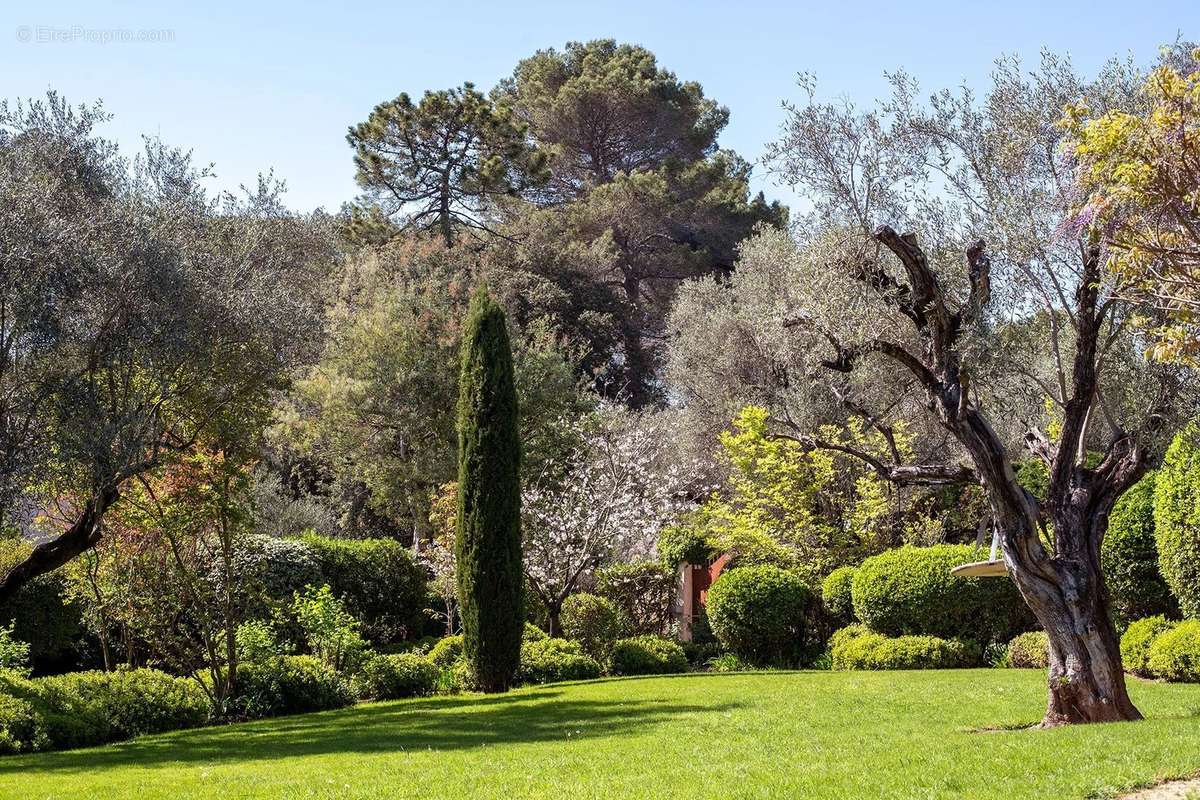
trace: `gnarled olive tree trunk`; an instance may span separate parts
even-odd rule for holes
[[[884,225],[873,236],[902,262],[909,284],[898,282],[876,262],[856,263],[859,278],[886,304],[910,320],[923,346],[919,349],[879,338],[849,346],[806,317],[788,321],[789,326],[813,328],[832,345],[835,356],[822,362],[829,369],[849,374],[868,355],[882,356],[912,375],[925,393],[931,413],[965,450],[972,464],[901,464],[892,429],[860,404],[843,400],[847,407],[892,443],[893,464],[844,444],[807,436],[796,437],[815,447],[842,451],[864,460],[883,477],[898,483],[927,485],[978,482],[988,494],[1009,574],[1049,637],[1048,707],[1042,725],[1141,719],[1127,693],[1116,635],[1108,615],[1108,601],[1099,555],[1110,512],[1117,499],[1145,473],[1148,460],[1145,442],[1154,437],[1155,415],[1137,432],[1114,429],[1099,464],[1087,467],[1085,443],[1090,416],[1097,403],[1098,342],[1108,304],[1099,304],[1100,254],[1096,248],[1086,249],[1070,315],[1076,338],[1060,435],[1053,444],[1035,430],[1027,435],[1028,448],[1045,462],[1050,477],[1046,500],[1040,501],[1018,483],[1003,441],[989,423],[970,387],[970,369],[961,363],[958,340],[966,325],[981,325],[980,316],[990,297],[990,264],[981,241],[966,250],[971,287],[965,306],[951,310],[938,280],[912,234],[902,236]]]

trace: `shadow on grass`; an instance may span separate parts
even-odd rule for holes
[[[106,747],[0,759],[0,780],[34,772],[78,772],[130,766],[209,764],[277,759],[320,754],[458,750],[484,746],[627,735],[641,728],[657,725],[686,714],[721,713],[739,707],[736,703],[692,705],[663,700],[558,700],[561,692],[545,690],[492,696],[448,697],[358,706],[342,710],[170,733]]]

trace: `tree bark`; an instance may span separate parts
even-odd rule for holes
[[[1004,536],[1005,554],[1014,582],[1047,634],[1049,642],[1048,701],[1042,728],[1068,724],[1137,720],[1143,717],[1129,698],[1116,635],[1108,612],[1107,595],[1097,558],[1066,556],[1047,558],[1044,564],[1031,563],[1022,548],[1015,546],[1014,537]],[[1055,527],[1056,539],[1083,542],[1100,540],[1102,533],[1086,529],[1102,522],[1097,520],[1087,527],[1065,528]],[[1055,577],[1047,580],[1047,571]]]
[[[1044,441],[1037,453],[1046,460],[1050,477],[1046,500],[1039,501],[1018,483],[1003,442],[971,395],[969,370],[962,366],[957,342],[965,324],[979,324],[981,310],[990,296],[989,263],[982,240],[966,250],[971,284],[970,298],[957,312],[949,309],[944,292],[916,238],[881,225],[873,236],[899,259],[909,279],[902,285],[871,264],[860,269],[860,277],[881,294],[882,300],[909,319],[924,345],[920,352],[883,338],[849,346],[808,318],[800,317],[785,324],[808,326],[832,345],[835,357],[821,362],[830,369],[848,373],[855,369],[865,355],[878,354],[910,373],[926,393],[930,411],[964,448],[975,469],[958,473],[941,468],[934,471],[943,480],[975,479],[987,490],[1009,573],[1049,638],[1048,704],[1042,726],[1141,719],[1127,693],[1116,635],[1108,614],[1108,598],[1098,557],[1109,514],[1119,497],[1141,477],[1148,464],[1143,443],[1161,422],[1157,414],[1138,432],[1114,431],[1100,463],[1091,469],[1084,464],[1088,420],[1097,400],[1098,343],[1107,306],[1100,305],[1101,252],[1094,246],[1081,247],[1082,271],[1075,293],[1072,321],[1077,336],[1068,394],[1063,399],[1063,421],[1055,447]],[[907,483],[930,474],[928,466],[919,469],[873,460],[876,471],[892,481]],[[1044,541],[1042,527],[1046,518],[1054,525]],[[813,446],[837,449],[814,440]]]
[[[88,500],[78,518],[65,532],[53,539],[36,545],[28,556],[9,570],[0,580],[0,604],[7,602],[23,586],[34,578],[58,568],[95,545],[101,537],[103,514],[121,497],[116,487],[107,487]]]

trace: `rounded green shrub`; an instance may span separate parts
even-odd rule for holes
[[[44,749],[50,744],[45,720],[32,703],[23,699],[0,694],[0,754],[4,755],[36,751]]]
[[[833,668],[837,670],[908,670],[953,668],[962,666],[970,661],[968,649],[962,642],[930,636],[911,635],[896,637],[888,637],[878,633],[867,631],[842,637],[831,650]]]
[[[798,576],[773,565],[738,568],[722,573],[708,592],[706,609],[710,626],[721,645],[751,664],[788,664],[795,661],[803,644],[807,612],[811,595]]]
[[[38,696],[44,705],[50,740],[56,748],[88,746],[123,740],[137,736],[199,726],[209,719],[212,709],[207,696],[196,681],[172,676],[154,669],[135,669],[109,672],[87,671],[41,678],[36,681]]]
[[[1190,619],[1179,623],[1170,629],[1163,632],[1152,641],[1147,658],[1147,667],[1152,676],[1171,681],[1200,682],[1200,620]]]
[[[354,694],[346,680],[338,673],[317,659],[310,656],[285,656],[260,664],[248,664],[239,670],[237,692],[231,703],[232,713],[247,718],[269,717],[341,708],[354,704]]]
[[[585,680],[599,677],[602,671],[599,662],[585,654],[579,643],[558,638],[545,638],[540,640],[526,643],[522,646],[521,661],[518,676],[520,683],[535,684],[575,680]]]
[[[438,668],[445,669],[450,667],[462,658],[463,652],[463,635],[451,635],[438,640],[429,651],[428,658]]]
[[[1033,631],[1020,634],[1010,641],[1005,652],[1005,660],[1010,668],[1033,668],[1044,669],[1048,668],[1049,656],[1049,646],[1047,634],[1043,631]]]
[[[1154,494],[1154,524],[1160,571],[1185,616],[1200,617],[1200,426],[1193,422],[1178,434],[1167,451],[1162,468],[1158,472]]]
[[[686,654],[677,642],[649,634],[616,641],[611,656],[611,672],[615,675],[625,676],[681,673],[687,671],[688,666]]]
[[[522,637],[522,642],[530,642],[542,640],[548,638],[548,634],[541,628],[529,622],[525,622]]]
[[[564,637],[579,643],[586,654],[602,663],[606,661],[614,644],[624,631],[624,621],[618,608],[609,599],[586,593],[571,595],[564,603],[561,618]]]
[[[1159,570],[1159,560],[1155,537],[1154,512],[1155,473],[1150,473],[1120,497],[1110,516],[1108,528],[1101,550],[1102,569],[1110,595],[1111,610],[1119,625],[1123,627],[1133,620],[1158,614],[1176,614],[1177,605]]]
[[[412,653],[380,655],[367,661],[363,666],[357,680],[360,696],[366,699],[387,700],[428,695],[434,693],[441,672],[428,658]]]
[[[856,618],[873,630],[890,636],[927,635],[947,639],[973,639],[981,645],[1006,641],[1032,626],[1033,618],[1011,580],[998,578],[961,578],[949,574],[952,567],[978,559],[978,551],[970,545],[937,545],[929,547],[904,546],[867,559],[859,566],[852,580],[852,602]]]
[[[1120,651],[1124,668],[1137,674],[1149,675],[1148,659],[1150,648],[1154,640],[1161,634],[1173,628],[1178,624],[1162,615],[1157,615],[1138,620],[1130,624],[1122,636],[1120,643]]]
[[[822,586],[822,598],[826,611],[835,624],[846,625],[853,621],[854,615],[852,596],[852,585],[854,576],[857,570],[856,566],[843,566],[831,572],[824,580]]]

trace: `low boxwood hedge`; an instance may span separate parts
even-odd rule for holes
[[[427,658],[415,653],[378,655],[365,662],[356,680],[360,697],[373,700],[387,700],[429,695],[436,690],[441,670]]]
[[[518,679],[520,683],[536,684],[574,680],[585,680],[599,677],[602,671],[600,663],[584,653],[580,643],[559,638],[546,638],[522,644]]]
[[[1033,668],[1044,669],[1048,668],[1049,657],[1048,648],[1048,635],[1043,631],[1033,631],[1020,634],[1012,639],[1006,648],[1005,659],[1008,667],[1015,668]]]
[[[210,719],[211,707],[207,696],[196,681],[172,676],[153,669],[135,669],[110,672],[86,671],[30,680],[11,672],[0,673],[0,698],[4,698],[0,738],[11,753],[51,748],[58,749],[98,745],[144,735],[198,726]]]
[[[970,662],[970,649],[962,642],[921,635],[890,637],[870,630],[862,626],[850,626],[835,633],[831,640],[832,667],[837,670],[898,670],[935,669],[961,667]]]
[[[231,714],[244,718],[270,717],[340,708],[351,705],[356,701],[351,686],[343,676],[312,656],[284,656],[259,664],[248,664],[239,669],[236,694],[230,703]]]
[[[624,676],[680,673],[688,671],[688,664],[685,652],[679,644],[671,640],[651,635],[644,635],[618,640],[612,650],[610,671],[615,675]]]
[[[1177,623],[1168,619],[1162,615],[1157,615],[1132,622],[1121,637],[1120,648],[1123,665],[1125,669],[1143,676],[1150,674],[1148,658],[1151,645],[1158,636],[1174,627]]]
[[[1200,620],[1190,619],[1181,622],[1156,636],[1150,645],[1146,661],[1148,670],[1154,677],[1170,681],[1196,682],[1200,681]]]

